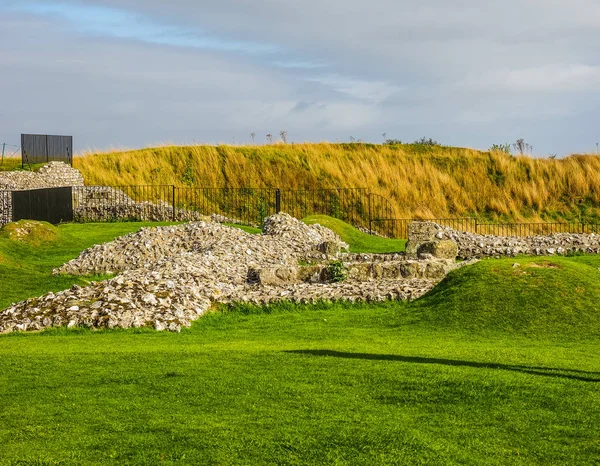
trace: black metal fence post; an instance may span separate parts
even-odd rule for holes
[[[372,226],[372,222],[371,203],[371,193],[369,193],[367,194],[368,200],[368,212],[369,230],[369,234],[372,234],[373,230]]]
[[[276,188],[275,195],[275,209],[277,214],[280,213],[281,209],[281,192],[279,188]]]
[[[175,185],[172,185],[172,206],[173,214],[172,212],[173,217],[173,221],[176,221],[176,197],[175,199],[176,193],[176,189]]]

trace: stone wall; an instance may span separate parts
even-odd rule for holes
[[[563,233],[541,236],[535,236],[523,237],[483,235],[458,231],[430,222],[414,222],[409,225],[409,241],[407,245],[407,256],[423,254],[429,249],[444,248],[448,241],[454,242],[457,246],[457,255],[458,259],[513,257],[517,255],[565,255],[579,252],[586,253],[600,253],[600,235],[594,234],[579,234]]]
[[[71,186],[84,186],[84,181],[83,177],[79,171],[62,162],[50,162],[45,165],[37,172],[22,171],[0,172],[0,190],[20,190]]]
[[[408,241],[406,247],[406,256],[411,259],[424,258],[448,259],[453,260],[458,256],[458,248],[456,242],[451,238],[444,235],[443,229],[438,224],[431,222],[412,222],[408,228]]]
[[[11,191],[5,190],[0,190],[0,226],[12,221],[12,210],[11,195]]]
[[[83,186],[84,182],[83,177],[79,171],[62,162],[50,162],[45,165],[37,172],[22,171],[0,172],[0,225],[8,223],[12,220],[12,200],[11,191],[72,186]]]

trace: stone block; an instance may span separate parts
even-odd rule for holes
[[[297,277],[298,281],[303,282],[314,283],[318,283],[322,281],[321,275],[324,267],[322,266],[316,265],[314,266],[304,266],[298,267],[297,272]]]
[[[361,281],[368,281],[371,277],[371,263],[356,263],[348,265],[348,274],[347,278],[350,280]]]
[[[438,241],[434,241],[426,242],[420,245],[417,250],[417,255],[420,256],[428,254],[432,256],[437,259],[455,259],[458,254],[458,246],[454,241],[450,240],[440,240]]]
[[[443,233],[443,230],[441,226],[433,222],[411,222],[408,227],[408,240],[413,242],[420,243],[425,242],[434,241],[439,233]]]
[[[437,262],[429,262],[426,267],[423,274],[424,278],[433,279],[440,279],[444,278],[447,272],[447,267],[443,263]]]
[[[399,268],[401,276],[406,279],[415,278],[419,277],[419,267],[418,263],[412,262],[405,262],[407,263],[400,264]]]
[[[322,241],[317,247],[318,251],[330,257],[332,256],[336,257],[340,254],[341,248],[340,243],[335,241]]]
[[[249,276],[251,275],[262,285],[281,285],[298,282],[298,276],[297,267],[288,267],[282,266],[280,267],[268,267],[252,270],[254,271],[249,272]]]

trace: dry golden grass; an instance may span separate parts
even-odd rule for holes
[[[306,189],[340,187],[367,187],[373,192],[389,198],[395,206],[397,217],[439,217],[476,216],[493,220],[578,220],[581,213],[585,220],[597,219],[600,213],[600,157],[589,155],[575,155],[562,159],[536,159],[525,156],[512,157],[500,152],[482,152],[477,150],[439,146],[307,143],[301,144],[254,146],[171,146],[119,152],[88,154],[75,158],[75,166],[83,172],[87,184],[119,185],[148,184],[195,185],[205,187],[278,187],[285,189]]]

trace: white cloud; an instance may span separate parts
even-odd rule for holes
[[[382,131],[407,141],[424,135],[448,143],[485,147],[501,139],[529,134],[562,139],[552,142],[551,152],[577,150],[582,138],[595,139],[600,116],[592,110],[600,106],[600,62],[598,58],[600,3],[595,0],[456,0],[376,0],[369,2],[354,0],[206,0],[77,0],[78,9],[70,9],[74,1],[46,0],[60,7],[60,11],[14,12],[14,5],[29,4],[29,0],[2,0],[0,10],[12,6],[12,13],[4,10],[0,49],[4,68],[0,76],[6,111],[0,113],[0,138],[11,142],[21,130],[74,129],[84,145],[141,145],[157,140],[198,141],[240,140],[250,131],[275,133],[284,128],[297,140],[346,138],[350,135],[379,142]],[[85,18],[85,11],[126,12],[125,16],[111,14]]]
[[[470,76],[459,85],[465,89],[478,90],[483,90],[499,92],[505,91],[507,92],[554,93],[566,91],[577,91],[582,92],[600,90],[600,66],[594,66],[582,64],[552,64],[543,66],[518,69],[499,69],[487,72],[477,76]]]
[[[337,75],[325,75],[306,78],[309,81],[316,82],[328,87],[337,92],[356,99],[368,101],[376,103],[384,101],[396,93],[404,89],[388,82],[365,80]]]

